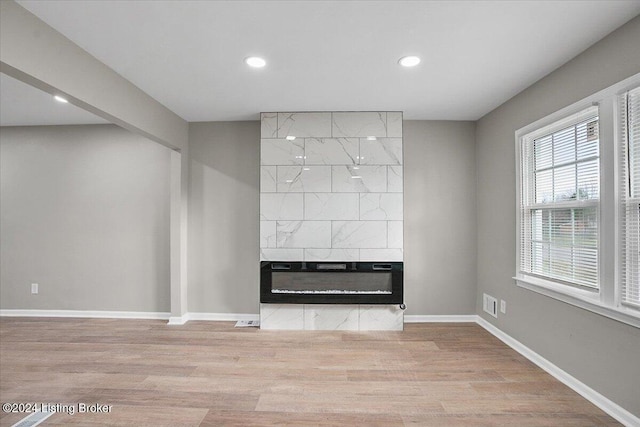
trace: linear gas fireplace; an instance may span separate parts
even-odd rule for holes
[[[261,265],[261,303],[310,304],[403,304],[403,262],[285,262],[263,261]]]

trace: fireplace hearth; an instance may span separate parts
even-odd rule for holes
[[[261,261],[260,298],[261,303],[295,304],[403,304],[403,262],[293,262]]]

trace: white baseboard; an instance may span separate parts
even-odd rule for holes
[[[168,320],[168,325],[182,325],[191,320],[220,321],[259,320],[259,314],[231,313],[187,313],[182,316],[173,316],[169,313],[161,312],[139,312],[117,311],[66,310],[0,309],[0,317],[56,317],[79,318],[105,318],[128,319],[141,319]]]
[[[169,318],[168,325],[183,325],[189,321],[195,320],[196,321],[228,321],[251,320],[259,320],[259,314],[229,313],[207,313],[189,312],[181,316],[172,316]]]
[[[640,419],[628,411],[580,381],[532,350],[499,329],[480,316],[476,316],[476,321],[479,325],[509,346],[548,373],[595,405],[609,415],[627,427],[640,426]]]
[[[174,326],[179,325],[183,325],[189,320],[186,314],[183,316],[173,316],[169,317],[167,324],[170,325]]]
[[[259,320],[259,314],[232,313],[193,313],[189,312],[191,313],[187,313],[188,320],[218,321],[228,321],[251,320]]]
[[[476,315],[404,315],[404,323],[468,323],[474,323],[478,320]]]
[[[128,319],[142,319],[165,320],[169,319],[171,313],[159,312],[140,312],[118,311],[69,310],[31,310],[9,309],[0,309],[0,317],[58,317],[81,318],[105,318]]]

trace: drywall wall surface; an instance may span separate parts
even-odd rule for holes
[[[405,299],[408,305],[407,314],[473,314],[475,299],[475,183],[474,124],[470,122],[440,122],[410,121],[405,123],[405,214]],[[257,313],[259,300],[259,243],[260,121],[250,122],[207,122],[191,124],[189,141],[191,164],[189,219],[189,311],[212,313]]]
[[[2,237],[0,245],[1,271],[0,279],[1,307],[7,309],[84,310],[169,312],[169,149],[114,125],[0,127],[0,232]],[[31,295],[31,283],[39,283],[39,294]]]
[[[244,122],[207,122],[190,124],[189,152],[190,156],[188,273],[189,279],[188,299],[189,312],[224,313],[259,313],[259,191],[260,121]]]
[[[475,310],[476,280],[476,228],[475,169],[475,123],[456,121],[404,121],[404,139],[405,161],[404,170],[405,196],[405,264],[404,275],[406,315],[456,315],[473,314]]]
[[[516,258],[516,206],[515,135],[516,130],[630,76],[640,72],[640,18],[636,17],[575,58],[478,121],[476,135],[478,235],[478,293],[476,299],[476,311],[487,320],[569,373],[634,414],[640,417],[640,401],[637,395],[637,386],[640,382],[640,330],[630,326],[518,287],[512,278],[515,274]],[[499,314],[498,319],[483,314],[481,302],[484,292],[507,301],[507,315]]]

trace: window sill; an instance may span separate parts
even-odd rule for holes
[[[513,278],[519,287],[547,296],[566,303],[592,312],[638,328],[640,328],[640,313],[634,310],[623,307],[617,308],[605,305],[600,301],[598,292],[578,289],[574,289],[545,280],[528,276],[518,276]]]

